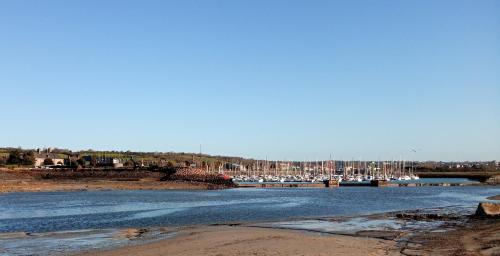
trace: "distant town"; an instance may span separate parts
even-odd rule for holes
[[[348,165],[355,169],[375,164],[380,165],[392,161],[365,161],[359,160],[343,161],[331,159],[318,161],[280,161],[260,159],[252,159],[230,156],[215,156],[197,153],[153,152],[109,151],[96,151],[92,150],[72,151],[67,149],[51,148],[25,149],[4,147],[0,149],[0,167],[17,167],[50,169],[81,168],[121,168],[128,169],[178,167],[200,168],[212,172],[243,172],[255,170],[277,170],[281,171],[302,168],[323,171]],[[459,171],[463,170],[480,171],[495,171],[500,169],[500,161],[469,161],[457,162],[427,161],[423,162],[405,160],[405,167],[420,170]]]

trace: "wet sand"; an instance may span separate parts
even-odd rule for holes
[[[500,200],[500,195],[495,195],[497,196],[493,196],[486,198],[489,200]]]
[[[486,255],[491,256],[500,254],[500,221],[491,221],[489,222],[477,222],[472,226],[459,228],[445,232],[426,232],[412,236],[402,235],[393,239],[376,238],[372,237],[329,234],[293,230],[238,226],[214,226],[190,228],[179,231],[176,237],[156,242],[124,247],[116,249],[93,251],[77,255],[82,256],[98,255],[103,256],[119,256],[134,255],[149,256],[172,255],[178,256],[193,255],[223,256],[228,255],[355,255]],[[376,232],[372,232],[374,236]]]
[[[500,255],[500,219],[492,219],[490,220],[471,220],[465,227],[461,227],[445,232],[428,232],[409,237],[408,241],[401,246],[401,254],[406,255],[482,255],[489,256]]]
[[[288,222],[222,225],[216,226],[207,226],[179,229],[174,238],[154,242],[113,249],[94,251],[78,255],[84,256],[96,255],[109,256],[143,255],[148,256],[173,255],[322,255],[485,255],[489,256],[500,255],[500,219],[479,219],[472,216],[456,215],[433,215],[435,214],[409,212],[408,214],[371,215],[371,216],[340,219],[305,220],[307,225],[291,226]],[[322,222],[322,225],[310,225],[316,221]],[[349,223],[358,226],[359,230],[352,227]],[[300,224],[305,222],[298,220],[295,224]],[[374,226],[365,224],[378,223]],[[359,222],[359,225],[350,222]]]
[[[86,256],[94,255],[111,256],[138,255],[145,256],[176,255],[181,256],[186,255],[211,255],[215,256],[232,255],[349,255],[399,255],[395,241],[390,241],[372,238],[367,238],[336,235],[322,235],[317,233],[249,227],[233,226],[209,226],[186,229],[179,232],[177,237],[157,242],[115,249],[107,251],[94,251],[79,255]]]

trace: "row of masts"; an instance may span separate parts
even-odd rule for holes
[[[301,162],[257,160],[252,164],[246,165],[231,163],[225,163],[221,165],[216,169],[209,169],[207,166],[207,171],[216,172],[234,177],[241,176],[256,177],[265,176],[288,177],[286,176],[317,177],[321,177],[325,179],[332,179],[335,177],[342,177],[347,180],[350,177],[372,177],[372,179],[385,178],[383,179],[394,178],[414,177],[414,162],[412,161],[408,164],[405,160],[393,161],[338,161],[334,160],[322,161],[305,161]]]

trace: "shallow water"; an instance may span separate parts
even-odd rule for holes
[[[367,214],[412,209],[443,207],[455,205],[468,206],[473,211],[478,202],[484,200],[489,196],[500,194],[500,187],[467,186],[465,187],[345,187],[329,189],[317,188],[274,188],[270,189],[248,188],[212,191],[102,191],[39,193],[13,193],[0,195],[0,232],[49,232],[65,230],[97,229],[133,227],[175,226],[239,222],[274,221],[298,218]]]
[[[98,248],[105,246],[112,246],[116,244],[124,243],[124,239],[113,239],[120,232],[117,230],[79,230],[81,231],[44,233],[32,235],[5,237],[1,239],[2,243],[0,251],[0,255],[31,255],[49,251],[54,254],[77,250],[83,248],[89,249]]]
[[[404,224],[404,221],[395,219],[370,219],[361,217],[351,218],[351,219],[335,221],[329,220],[301,220],[272,223],[268,226],[290,229],[307,230],[336,233],[341,234],[354,234],[359,231],[364,230],[377,230],[381,231],[390,230],[396,230],[402,228]]]
[[[4,233],[0,240],[0,256],[9,256],[32,255],[42,256],[51,255],[67,255],[76,252],[86,251],[104,248],[117,247],[126,245],[137,244],[149,241],[155,241],[159,239],[164,239],[175,236],[175,232],[165,232],[154,229],[147,232],[144,236],[139,238],[131,237],[127,237],[123,230],[113,229],[92,229],[90,230],[62,231],[54,232],[20,234]]]

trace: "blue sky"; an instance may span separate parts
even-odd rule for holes
[[[145,151],[174,151],[197,152],[201,143],[204,153],[287,160],[306,160],[327,159],[331,153],[336,159],[387,159],[403,157],[424,160],[483,160],[500,159],[500,1],[374,1],[70,1],[16,1],[0,1],[0,84],[2,119],[0,127],[0,146],[36,147],[51,146],[74,149],[109,149]]]

